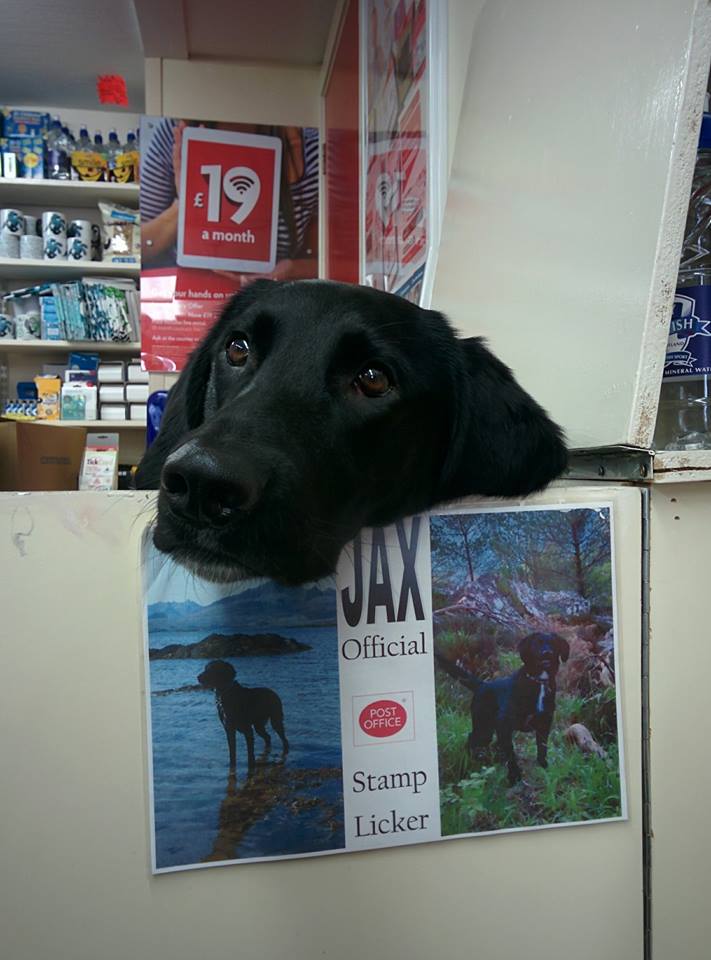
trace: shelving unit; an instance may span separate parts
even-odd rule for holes
[[[128,420],[123,421],[103,420],[38,420],[36,421],[26,421],[38,426],[57,427],[81,427],[94,430],[97,429],[107,432],[116,432],[120,430],[131,429],[135,430],[140,429],[145,430],[146,426],[145,422]]]
[[[74,181],[15,179],[0,178],[0,200],[3,205],[61,207],[94,206],[100,202],[112,202],[131,207],[137,207],[139,200],[139,184],[98,183]]]
[[[69,218],[84,217],[99,222],[98,202],[107,202],[137,209],[139,201],[139,184],[95,183],[88,182],[14,179],[0,178],[0,206],[16,208],[34,216],[47,209],[62,211]],[[140,342],[121,343],[101,341],[0,340],[0,359],[7,364],[11,386],[18,380],[31,379],[45,362],[56,361],[71,351],[86,351],[117,359],[128,359],[140,356]],[[94,261],[38,260],[0,258],[0,290],[37,284],[77,280],[85,276],[140,279],[140,265],[126,263],[110,263]],[[105,420],[75,421],[33,421],[39,427],[80,427],[88,430],[119,433],[121,437],[121,456],[128,462],[136,462],[144,447],[145,423],[137,421],[109,421]]]
[[[135,357],[140,351],[140,343],[135,341],[123,342],[84,340],[75,341],[59,340],[9,340],[0,342],[0,353],[6,353],[15,355],[73,351],[77,350],[86,351],[92,350],[107,354],[129,354]]]
[[[87,275],[102,277],[129,277],[135,279],[140,278],[140,266],[135,264],[109,263],[94,261],[45,260],[0,258],[0,279],[56,282],[64,280],[75,280]]]

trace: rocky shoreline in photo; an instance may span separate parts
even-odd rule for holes
[[[226,635],[214,633],[197,642],[182,644],[178,643],[170,644],[160,648],[149,648],[149,659],[211,659],[232,658],[248,656],[270,656],[297,653],[312,649],[310,645],[296,640],[271,633],[263,634],[238,634]]]

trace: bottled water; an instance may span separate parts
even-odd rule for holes
[[[129,158],[132,171],[131,181],[135,182],[139,182],[139,148],[135,132],[130,131],[127,135],[127,141],[124,147],[124,151]]]
[[[46,139],[46,153],[48,177],[52,179],[65,180],[71,178],[71,150],[68,139],[64,134],[59,117],[54,117]]]
[[[100,131],[96,131],[94,137],[93,153],[96,159],[95,162],[96,168],[95,175],[90,178],[96,181],[103,181],[109,179],[107,166],[108,164],[107,150],[103,142],[103,137]]]
[[[117,180],[117,169],[121,169],[122,165],[121,161],[123,152],[118,137],[116,130],[112,129],[109,133],[108,142],[106,146],[107,170],[107,180],[113,181]]]
[[[711,114],[704,114],[685,233],[668,341],[655,442],[656,448],[681,451],[711,449]]]

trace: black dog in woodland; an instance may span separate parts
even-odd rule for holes
[[[161,430],[139,465],[137,487],[160,488],[155,546],[206,579],[228,582],[261,575],[289,584],[305,583],[333,572],[341,549],[364,527],[383,526],[441,503],[469,495],[520,497],[541,489],[564,471],[567,455],[560,430],[479,338],[458,339],[444,315],[374,289],[324,281],[275,282],[262,279],[235,296],[197,348],[170,394]]]
[[[556,705],[556,677],[560,662],[567,662],[569,655],[569,643],[557,634],[536,632],[521,639],[517,647],[524,666],[511,675],[487,681],[482,680],[459,662],[453,663],[435,652],[435,660],[444,670],[472,691],[471,711],[472,729],[468,739],[469,752],[474,755],[489,745],[495,734],[497,747],[502,760],[507,765],[509,784],[513,786],[521,777],[521,771],[513,747],[513,733],[517,731],[532,732],[536,736],[537,761],[540,766],[547,767],[547,745]]]

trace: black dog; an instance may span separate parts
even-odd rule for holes
[[[159,435],[139,465],[137,487],[160,488],[155,546],[207,579],[229,581],[264,575],[286,583],[303,583],[332,573],[342,547],[364,526],[382,526],[445,501],[472,494],[514,497],[538,491],[563,471],[567,458],[560,431],[478,338],[458,340],[442,314],[420,308],[403,299],[368,288],[321,281],[280,282],[258,281],[233,298],[192,356],[170,396]]]
[[[455,664],[435,653],[435,658],[443,669],[473,691],[471,707],[472,730],[467,743],[472,754],[489,745],[495,732],[498,750],[508,769],[509,784],[513,784],[521,778],[521,771],[515,756],[512,737],[514,731],[536,732],[537,761],[541,767],[547,767],[547,744],[555,710],[556,690],[556,676],[560,661],[567,662],[569,655],[569,645],[565,639],[555,634],[543,633],[532,633],[521,639],[518,648],[524,666],[512,675],[489,681],[481,680],[459,662]]]
[[[284,730],[282,702],[277,694],[269,688],[249,688],[241,686],[235,679],[235,671],[231,664],[221,659],[209,663],[197,679],[201,686],[214,690],[218,715],[226,733],[229,752],[229,769],[236,768],[236,731],[242,733],[246,740],[249,771],[255,767],[254,738],[255,730],[265,743],[265,750],[271,746],[271,739],[265,727],[268,721],[281,740],[284,753],[288,752],[289,746]]]

